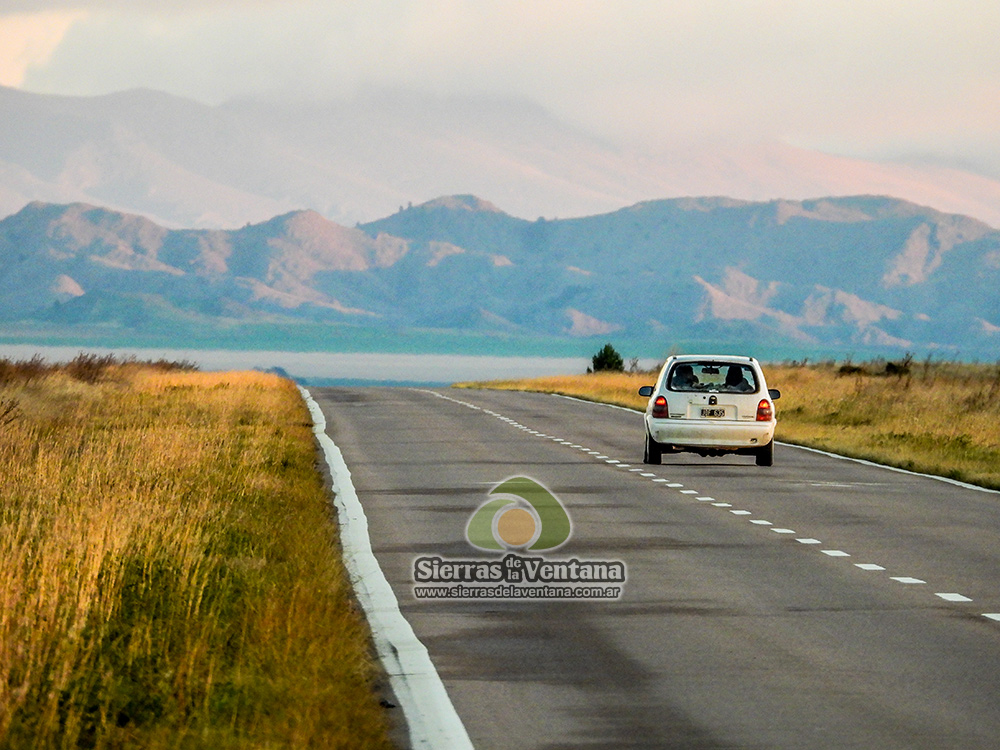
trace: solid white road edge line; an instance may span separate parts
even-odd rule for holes
[[[971,484],[947,477],[922,473],[878,463],[863,459],[855,458],[792,443],[785,443],[775,440],[776,445],[799,449],[842,460],[850,461],[873,467],[885,469],[896,472],[940,481],[966,489],[995,494],[1000,494],[1000,491]],[[592,401],[562,394],[550,394],[560,398],[632,412],[641,415],[642,411],[632,408]]]
[[[332,476],[334,500],[337,509],[344,559],[352,584],[369,623],[376,649],[407,721],[411,745],[416,749],[469,749],[473,747],[465,728],[450,699],[426,649],[400,611],[398,602],[373,553],[368,532],[368,522],[341,452],[326,432],[326,421],[318,405],[307,390],[299,386],[300,391],[312,415],[314,433],[321,446]]]

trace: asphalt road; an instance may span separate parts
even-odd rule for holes
[[[449,389],[337,388],[311,391],[328,420],[328,433],[341,449],[368,517],[372,546],[406,617],[427,649],[476,748],[532,748],[996,748],[1000,742],[1000,495],[779,445],[773,468],[755,467],[752,458],[704,459],[691,455],[665,456],[663,466],[643,467],[641,416],[632,412],[553,396]],[[468,558],[477,554],[463,536],[469,518],[495,484],[515,474],[535,478],[559,497],[573,520],[573,535],[559,555],[624,560],[629,574],[621,600],[539,602],[416,600],[413,591],[413,560],[422,555]]]

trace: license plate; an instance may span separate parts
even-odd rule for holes
[[[704,418],[721,418],[725,416],[725,409],[721,408],[701,408],[701,416]]]

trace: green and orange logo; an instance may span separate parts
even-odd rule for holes
[[[490,491],[489,499],[474,512],[466,527],[466,538],[472,546],[485,550],[507,550],[543,551],[557,549],[571,537],[572,525],[568,514],[556,496],[545,487],[531,478],[518,476],[503,481]]]
[[[468,520],[465,531],[467,541],[475,548],[502,553],[478,558],[448,558],[438,555],[423,555],[413,560],[414,597],[420,599],[510,600],[620,600],[627,577],[626,563],[619,560],[567,558],[553,558],[545,554],[569,541],[573,529],[568,513],[558,498],[537,480],[517,475],[497,484]]]

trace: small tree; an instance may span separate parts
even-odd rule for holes
[[[622,357],[609,342],[605,346],[592,357],[592,367],[588,371],[592,372],[607,371],[616,371],[620,372],[624,370],[624,361]]]

